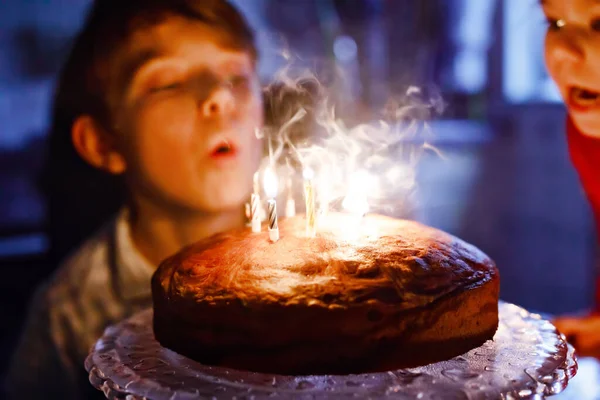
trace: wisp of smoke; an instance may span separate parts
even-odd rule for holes
[[[399,214],[417,188],[417,166],[425,151],[439,152],[428,141],[432,134],[428,122],[443,111],[444,103],[439,94],[425,93],[420,87],[410,86],[403,95],[389,101],[381,112],[381,119],[350,124],[337,114],[334,89],[319,80],[315,72],[288,65],[276,74],[274,81],[265,89],[266,123],[263,133],[269,154],[262,164],[276,169],[279,179],[286,181],[278,186],[284,188],[289,187],[285,182],[302,182],[302,170],[309,168],[314,172],[314,184],[319,206],[325,205],[332,210],[340,210],[345,197],[355,192],[360,192],[366,196],[370,211]]]

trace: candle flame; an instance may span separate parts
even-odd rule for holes
[[[269,198],[276,198],[278,191],[278,181],[277,177],[275,173],[271,167],[270,167],[265,170],[263,178],[264,188],[265,192]]]
[[[376,178],[372,175],[365,171],[362,170],[355,173],[352,177],[349,183],[348,192],[343,201],[342,207],[349,212],[358,216],[364,216],[369,210],[367,194],[376,188]]]
[[[347,103],[336,94],[337,86],[328,87],[312,72],[301,67],[297,68],[290,62],[276,77],[265,93],[269,111],[265,131],[270,140],[269,156],[262,168],[271,168],[275,165],[287,165],[291,179],[303,178],[308,221],[318,213],[319,223],[326,223],[328,212],[344,210],[358,219],[369,211],[395,215],[413,210],[414,191],[417,187],[417,166],[425,152],[439,153],[427,142],[432,133],[427,121],[443,111],[444,103],[435,88],[424,90],[411,86],[403,93],[394,93],[379,114],[382,119],[359,121],[352,117],[345,121],[344,116],[353,117],[351,108],[344,108]],[[288,200],[293,200],[289,182],[286,191]],[[326,82],[338,82],[327,75]],[[340,71],[336,69],[332,73],[335,78]]]
[[[314,171],[309,167],[307,167],[303,169],[303,178],[306,180],[312,180],[314,177]]]

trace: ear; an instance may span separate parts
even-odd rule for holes
[[[123,173],[126,169],[126,163],[124,158],[118,150],[116,146],[115,139],[105,131],[89,116],[80,116],[75,121],[72,127],[71,134],[73,145],[80,156],[88,163],[96,168],[101,169],[115,175]]]

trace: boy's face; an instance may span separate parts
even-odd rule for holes
[[[550,74],[557,84],[571,116],[575,124],[584,134],[600,138],[600,0],[542,0],[542,5],[549,24],[545,44],[545,53],[546,63]]]
[[[235,49],[227,44],[227,35],[202,24],[182,18],[173,17],[158,25],[138,32],[131,41],[129,52],[132,62],[131,73],[115,117],[129,184],[134,196],[141,196],[168,207],[206,213],[220,212],[241,206],[251,191],[253,174],[258,167],[261,155],[261,146],[255,131],[263,126],[263,111],[259,85],[255,72],[254,61],[248,51]]]

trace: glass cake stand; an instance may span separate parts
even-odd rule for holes
[[[548,321],[517,306],[503,302],[499,302],[500,325],[494,338],[481,346],[453,359],[416,368],[355,375],[285,376],[250,372],[203,365],[160,346],[154,337],[152,327],[152,309],[147,309],[116,325],[108,328],[92,349],[85,363],[91,384],[111,399],[218,399],[222,398],[253,399],[278,398],[308,399],[383,398],[406,399],[540,399],[561,392],[577,371],[577,364],[573,349]]]

